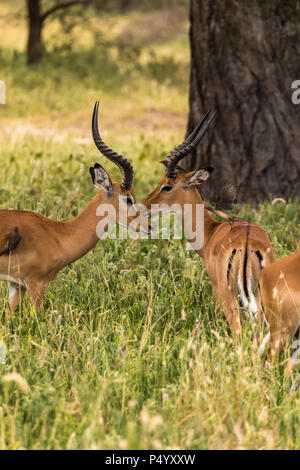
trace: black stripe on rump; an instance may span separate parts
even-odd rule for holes
[[[263,258],[259,250],[256,250],[255,253],[257,256],[259,260],[260,264],[260,268],[263,269],[262,263],[263,259]]]
[[[249,294],[247,284],[247,275],[246,271],[247,269],[248,251],[248,241],[250,229],[250,224],[248,221],[247,230],[246,240],[245,253],[243,267],[243,278],[244,292],[247,299],[249,299]]]
[[[236,253],[236,249],[235,248],[232,252],[230,257],[229,260],[227,272],[227,281],[229,285],[229,278],[231,270],[234,257]]]

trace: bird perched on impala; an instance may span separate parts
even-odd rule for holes
[[[225,186],[223,192],[214,204],[214,207],[208,205],[204,205],[207,210],[224,219],[227,220],[232,229],[234,226],[234,221],[245,221],[241,218],[232,213],[237,194],[237,189],[236,184],[230,183]]]

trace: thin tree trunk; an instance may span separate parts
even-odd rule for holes
[[[269,197],[293,197],[300,194],[300,106],[292,103],[292,82],[300,78],[300,0],[191,0],[190,19],[191,70],[190,81],[190,110],[188,124],[188,131],[192,130],[205,111],[214,108],[217,112],[215,123],[194,155],[188,156],[186,164],[188,170],[208,165],[214,166],[216,170],[209,182],[202,187],[206,198],[213,200],[219,196],[225,182],[235,182],[238,187],[238,202],[248,201],[255,204]]]
[[[27,61],[29,65],[39,63],[42,57],[44,48],[42,38],[42,29],[46,19],[55,13],[60,10],[69,8],[78,5],[86,6],[90,4],[92,0],[70,0],[63,2],[57,3],[41,14],[41,0],[27,0],[27,4],[28,26],[29,30],[27,48]]]
[[[27,61],[29,65],[37,63],[41,60],[42,56],[43,49],[42,34],[42,20],[40,12],[40,0],[27,0],[28,22],[29,30],[27,48]]]

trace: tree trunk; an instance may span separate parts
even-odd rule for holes
[[[238,202],[250,202],[255,204],[271,196],[289,198],[300,194],[300,106],[292,103],[292,82],[300,78],[300,1],[296,0],[191,0],[190,21],[191,68],[190,83],[190,109],[188,127],[189,133],[205,112],[212,108],[217,110],[215,121],[208,134],[193,155],[187,157],[185,164],[189,170],[209,165],[215,166],[215,172],[209,182],[201,187],[206,198],[214,201],[219,196],[226,182],[236,182],[238,189]]]
[[[42,55],[43,50],[42,35],[42,20],[40,12],[40,0],[27,0],[27,4],[28,20],[29,30],[27,48],[27,61],[29,65],[34,64],[40,62]]]

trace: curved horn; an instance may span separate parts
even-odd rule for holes
[[[193,150],[199,143],[208,131],[210,124],[216,112],[215,110],[211,115],[209,119],[208,119],[209,115],[212,111],[208,111],[190,135],[185,139],[183,143],[170,152],[167,158],[168,164],[166,168],[166,172],[167,176],[171,178],[175,178],[176,174],[176,166],[179,162],[183,158]],[[204,128],[202,129],[203,125],[207,119],[208,120]]]
[[[92,129],[93,139],[96,146],[101,153],[107,158],[118,166],[122,172],[122,176],[121,187],[126,190],[130,189],[132,187],[133,177],[133,168],[130,162],[125,158],[121,155],[115,152],[104,143],[100,135],[98,127],[98,115],[99,101],[96,101],[94,108],[92,122]]]

